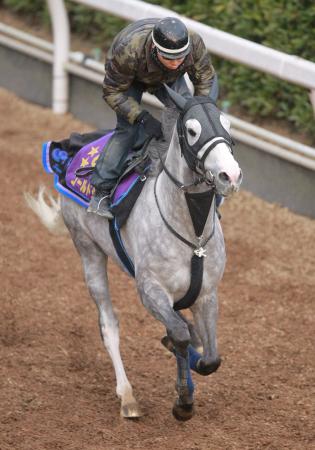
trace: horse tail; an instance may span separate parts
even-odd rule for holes
[[[55,200],[51,195],[46,192],[46,188],[44,186],[40,186],[37,198],[35,198],[29,193],[24,193],[25,200],[28,206],[38,217],[42,223],[51,233],[56,235],[65,234],[67,230],[62,217],[61,208],[60,196]],[[50,205],[46,202],[45,195],[48,198]]]

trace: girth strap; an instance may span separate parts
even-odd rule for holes
[[[132,277],[135,277],[135,271],[134,266],[127,253],[122,241],[119,228],[118,227],[115,219],[109,221],[109,229],[113,244],[118,255],[121,261]]]
[[[190,285],[188,290],[183,298],[178,301],[174,304],[173,309],[176,311],[188,308],[192,306],[199,295],[201,289],[203,278],[203,264],[204,258],[198,256],[194,254],[191,259],[191,276]]]

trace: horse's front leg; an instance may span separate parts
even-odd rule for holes
[[[190,352],[191,368],[202,375],[208,375],[216,371],[222,362],[217,350],[217,340],[216,336],[218,311],[217,292],[215,288],[211,292],[210,296],[198,298],[198,300],[191,309],[194,317],[196,329],[201,339],[203,346],[203,355],[198,357],[198,353],[193,350]]]
[[[177,373],[176,390],[178,394],[178,399],[176,400],[172,411],[174,416],[178,420],[185,421],[190,419],[194,415],[193,402],[194,385],[193,383],[190,370],[190,359],[189,355],[188,346],[185,348],[180,348],[174,344],[177,364]]]
[[[190,341],[190,335],[187,323],[173,310],[172,303],[168,295],[162,287],[156,282],[149,280],[137,280],[139,293],[142,301],[147,310],[158,320],[163,323],[167,330],[168,337],[174,346],[174,353],[176,354],[177,368],[177,375],[176,388],[178,396],[173,408],[173,414],[177,420],[188,420],[192,417],[194,412],[193,407],[193,395],[194,387],[190,372],[189,357],[188,349]]]

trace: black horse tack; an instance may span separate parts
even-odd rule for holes
[[[205,246],[213,236],[215,231],[215,220],[216,208],[213,209],[214,213],[213,228],[209,236],[204,240],[203,232],[215,194],[215,187],[211,181],[206,178],[204,163],[211,150],[219,143],[226,143],[231,149],[233,144],[231,137],[220,122],[217,114],[211,116],[205,105],[210,103],[214,112],[217,110],[215,103],[211,98],[199,97],[194,97],[186,102],[181,112],[177,121],[177,129],[181,151],[189,167],[197,176],[195,181],[189,185],[185,185],[175,178],[166,167],[160,155],[159,155],[163,170],[174,184],[180,189],[184,191],[188,208],[195,232],[198,245],[189,241],[182,236],[168,223],[161,210],[157,196],[156,189],[157,177],[155,182],[154,189],[155,200],[161,217],[165,225],[172,234],[178,239],[193,250],[193,254],[191,260],[191,270],[190,285],[185,295],[174,304],[174,310],[181,310],[191,307],[198,298],[202,286],[203,278],[203,266],[206,255]],[[189,145],[184,129],[184,119],[187,112],[192,108],[199,105],[202,107],[201,114],[205,114],[211,125],[211,131],[207,130],[207,133],[202,133],[198,141],[198,145]],[[120,258],[130,274],[134,276],[134,267],[127,253],[124,248],[117,225],[116,219],[110,222],[110,233],[117,252]],[[211,189],[202,193],[189,193],[186,189],[197,184],[205,183],[211,186]],[[198,157],[198,152],[202,146],[214,139],[216,140],[208,146],[200,160]],[[136,195],[140,194],[141,188]]]
[[[161,159],[163,169],[174,184],[180,189],[184,191],[186,200],[198,243],[198,245],[191,243],[174,230],[163,215],[159,204],[156,192],[156,179],[154,190],[156,203],[161,217],[165,225],[174,236],[185,244],[193,249],[193,254],[191,260],[191,278],[188,290],[182,299],[178,300],[174,305],[174,310],[179,310],[188,308],[192,306],[198,297],[202,286],[203,276],[203,263],[206,256],[205,246],[213,236],[215,231],[215,220],[216,208],[213,209],[214,213],[213,228],[209,236],[204,240],[203,232],[212,203],[215,196],[215,187],[212,182],[207,179],[204,164],[207,157],[212,149],[219,143],[225,143],[232,149],[233,141],[230,135],[221,124],[217,113],[211,116],[205,105],[210,103],[213,111],[218,111],[213,99],[206,97],[194,97],[186,101],[183,106],[177,121],[177,130],[181,151],[189,168],[197,175],[196,181],[190,185],[185,185],[178,180],[170,173]],[[192,108],[201,105],[202,109],[194,117],[198,118],[198,114],[205,114],[211,126],[211,132],[202,132],[198,140],[198,145],[189,145],[184,128],[184,121],[186,113]],[[187,192],[188,187],[204,183],[211,186],[211,190],[201,193],[191,193]],[[215,139],[206,149],[201,159],[198,158],[198,151],[205,145]]]
[[[215,219],[213,223],[213,228],[210,234],[206,240],[202,240],[203,238],[202,234],[214,196],[214,191],[211,190],[201,194],[190,194],[186,192],[185,195],[189,210],[197,237],[199,241],[199,245],[196,245],[187,240],[176,231],[167,221],[162,212],[157,198],[156,189],[156,183],[155,181],[154,191],[156,203],[161,217],[165,225],[174,236],[188,246],[193,249],[193,254],[191,260],[191,278],[188,290],[182,299],[178,300],[174,305],[174,310],[180,310],[188,308],[192,306],[198,297],[202,286],[203,274],[203,262],[206,255],[204,248],[214,234],[215,230]],[[202,209],[201,205],[205,205],[205,208],[202,212],[201,216],[197,217],[198,213]],[[214,207],[214,216],[217,210]],[[197,232],[201,232],[197,236]],[[207,210],[207,216],[205,214]]]

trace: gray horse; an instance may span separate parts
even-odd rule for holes
[[[190,369],[205,376],[213,372],[220,366],[216,337],[217,307],[217,286],[223,274],[225,265],[225,250],[223,234],[216,211],[214,193],[226,197],[238,190],[242,179],[242,173],[233,155],[228,121],[209,98],[194,97],[187,99],[167,88],[168,92],[176,108],[166,113],[167,119],[178,115],[167,152],[161,159],[158,175],[153,173],[149,176],[125,226],[121,229],[121,236],[127,253],[134,266],[136,286],[143,304],[150,313],[165,326],[167,334],[161,342],[175,354],[178,368],[176,386],[178,395],[173,408],[173,414],[179,420],[189,420],[193,414],[193,385]],[[26,193],[27,202],[48,229],[53,232],[59,232],[61,224],[66,226],[81,257],[86,281],[90,293],[98,308],[101,337],[113,363],[117,381],[116,392],[121,401],[121,416],[129,418],[140,417],[140,410],[125,372],[119,349],[119,325],[110,297],[106,267],[109,255],[125,272],[126,270],[114,248],[106,219],[90,213],[66,197],[57,202],[51,198],[51,206],[45,202],[43,188],[36,199]],[[183,300],[193,313],[193,326],[176,307]],[[202,345],[202,355],[195,350],[198,340]],[[158,142],[151,142],[152,149],[158,149]]]

